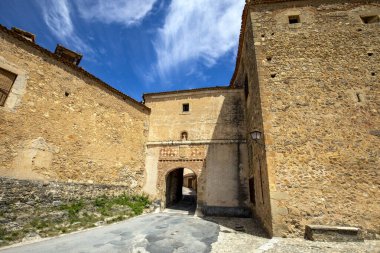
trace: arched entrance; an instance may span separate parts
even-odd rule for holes
[[[191,170],[187,168],[177,168],[167,173],[166,178],[166,183],[165,206],[167,208],[176,209],[190,211],[195,211],[196,207],[197,199],[197,175]]]

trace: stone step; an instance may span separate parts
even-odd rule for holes
[[[306,225],[305,230],[305,239],[312,240],[312,241],[339,242],[363,241],[362,235],[360,229],[355,227],[330,226],[318,225]]]

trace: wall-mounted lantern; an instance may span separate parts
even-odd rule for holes
[[[256,142],[262,139],[262,133],[260,131],[256,130],[253,130],[255,131],[250,132],[250,137],[251,135],[252,140],[256,141]]]

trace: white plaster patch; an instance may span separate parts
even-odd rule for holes
[[[4,175],[16,178],[25,179],[43,179],[52,178],[56,176],[54,172],[47,170],[51,167],[54,155],[60,151],[59,147],[57,147],[50,143],[47,143],[44,138],[40,137],[33,140],[28,140],[21,143],[20,148],[13,162],[12,169],[7,171],[3,172]]]

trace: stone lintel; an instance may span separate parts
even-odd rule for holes
[[[232,139],[230,140],[204,140],[184,141],[153,141],[147,142],[146,146],[152,146],[171,145],[192,145],[197,144],[195,145],[204,144],[225,144],[242,143],[246,143],[246,140],[242,139]]]
[[[306,225],[305,230],[305,239],[316,241],[324,241],[331,242],[335,241],[340,242],[363,241],[360,228],[352,227],[337,226],[315,225]]]

